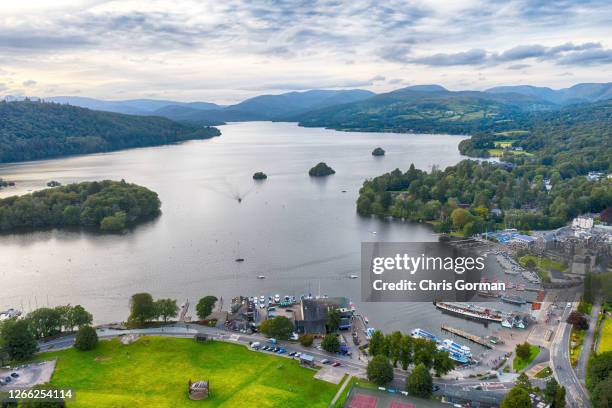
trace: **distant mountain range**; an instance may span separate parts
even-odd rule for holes
[[[526,85],[496,87],[482,91],[450,91],[439,85],[416,85],[381,94],[359,89],[345,90],[313,90],[301,92],[291,92],[278,95],[261,95],[243,101],[237,104],[225,106],[207,102],[180,102],[169,100],[137,99],[132,100],[110,101],[74,96],[47,97],[43,100],[98,110],[135,115],[160,116],[181,122],[202,125],[217,125],[225,122],[266,120],[281,121],[296,121],[305,126],[322,126],[340,129],[383,130],[445,131],[455,133],[475,132],[484,127],[508,127],[500,124],[511,118],[515,119],[523,113],[544,110],[554,110],[566,105],[595,102],[612,98],[612,83],[586,83],[559,90]]]

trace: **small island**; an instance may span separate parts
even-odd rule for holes
[[[0,189],[4,187],[15,186],[15,183],[12,181],[7,181],[0,178]]]
[[[53,227],[84,227],[107,232],[118,232],[128,227],[152,218],[160,214],[161,203],[156,193],[144,187],[122,181],[106,181],[83,182],[42,190],[29,194],[0,199],[0,231],[31,230]]]
[[[321,162],[309,170],[309,175],[315,177],[322,177],[330,175],[335,174],[335,171],[325,163]]]
[[[385,154],[385,150],[380,147],[376,147],[372,152],[372,155],[375,156],[384,156]]]
[[[267,175],[265,173],[261,172],[257,172],[253,174],[253,179],[256,180],[263,180],[267,179]]]

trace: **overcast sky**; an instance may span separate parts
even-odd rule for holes
[[[415,84],[437,83],[451,89],[484,89],[495,85],[529,84],[559,88],[582,82],[607,82],[612,80],[612,1],[522,0],[459,1],[386,1],[382,0],[262,1],[223,0],[214,1],[152,0],[141,1],[63,0],[1,0],[0,15],[0,94],[42,96],[77,95],[108,99],[148,98],[207,101],[229,103],[262,93],[278,93],[316,88],[362,88],[380,92]]]

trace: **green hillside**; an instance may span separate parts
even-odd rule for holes
[[[503,131],[522,126],[528,112],[536,110],[549,110],[555,108],[553,104],[528,96],[516,94],[491,94],[471,91],[455,92],[444,90],[425,91],[412,88],[405,88],[399,90],[374,96],[365,100],[316,110],[294,117],[301,126],[314,127],[324,127],[342,130],[411,132],[465,134],[486,131]]]
[[[26,101],[9,102],[3,101],[0,105],[0,162],[10,162],[41,159],[67,155],[111,151],[127,148],[160,145],[194,139],[204,139],[220,135],[219,129],[178,123],[165,118],[127,115],[115,113],[96,111],[78,107],[53,103]]]

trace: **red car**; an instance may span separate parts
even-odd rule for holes
[[[332,364],[333,367],[337,367],[342,365],[341,364],[340,362],[336,362]]]

